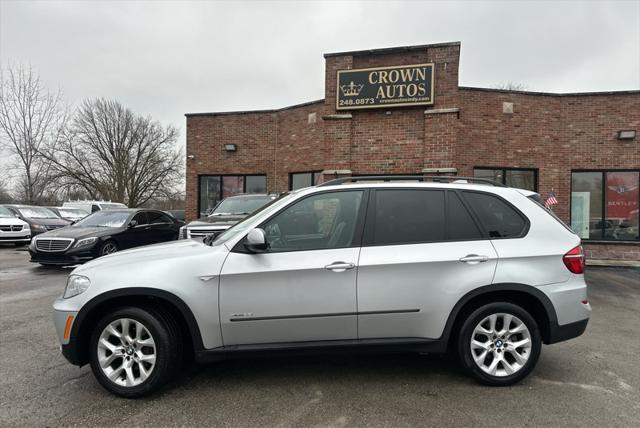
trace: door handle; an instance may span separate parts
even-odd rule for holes
[[[335,262],[324,267],[326,270],[330,270],[336,272],[342,272],[346,270],[351,269],[355,267],[355,263],[349,263],[343,262],[339,261],[341,262]]]
[[[481,262],[485,262],[489,260],[489,257],[484,255],[469,254],[459,259],[460,262],[465,262],[471,264],[476,264]]]

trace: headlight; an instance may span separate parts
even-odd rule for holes
[[[33,225],[33,230],[38,230],[45,231],[47,230],[45,226],[44,225],[34,224]]]
[[[76,244],[75,243],[74,248],[91,246],[92,245],[96,242],[98,238],[96,237],[89,237],[91,238],[86,238],[78,240]]]
[[[72,274],[68,278],[64,293],[62,298],[70,298],[78,295],[82,293],[87,290],[90,285],[90,280],[86,277]]]
[[[181,226],[179,232],[179,239],[187,239],[187,230],[186,226]]]

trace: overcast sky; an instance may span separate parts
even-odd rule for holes
[[[412,2],[198,1],[90,1],[22,1],[0,0],[0,58],[3,66],[18,62],[31,64],[51,88],[61,87],[69,104],[76,105],[85,97],[107,97],[117,99],[135,111],[179,127],[184,142],[184,112],[196,112],[276,108],[324,97],[324,52],[330,52],[455,41],[461,41],[460,85],[490,87],[505,81],[524,84],[528,90],[558,92],[640,89],[640,1],[578,2],[516,2]]]

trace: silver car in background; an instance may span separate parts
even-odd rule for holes
[[[108,391],[127,398],[153,393],[175,375],[182,359],[193,354],[199,363],[264,351],[326,351],[339,349],[396,350],[429,353],[454,352],[469,375],[490,386],[512,385],[527,376],[535,366],[543,346],[582,335],[591,313],[584,277],[584,258],[579,238],[536,201],[532,192],[506,187],[484,180],[449,177],[357,177],[337,180],[286,194],[232,227],[209,245],[187,240],[126,251],[98,259],[75,269],[69,277],[64,295],[55,302],[55,325],[64,356],[75,365],[90,364],[96,378]]]

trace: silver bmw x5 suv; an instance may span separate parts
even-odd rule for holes
[[[74,365],[90,364],[95,377],[107,390],[127,398],[153,393],[179,371],[179,364],[192,357],[199,363],[266,351],[326,351],[350,349],[415,351],[422,353],[453,352],[469,374],[486,385],[511,385],[523,379],[535,366],[543,344],[551,344],[578,336],[584,332],[591,312],[583,274],[584,260],[579,238],[533,198],[534,193],[479,180],[454,177],[383,177],[354,178],[337,180],[283,195],[225,232],[209,245],[187,240],[129,250],[97,259],[75,269],[69,277],[63,296],[55,302],[55,324],[63,355]]]

